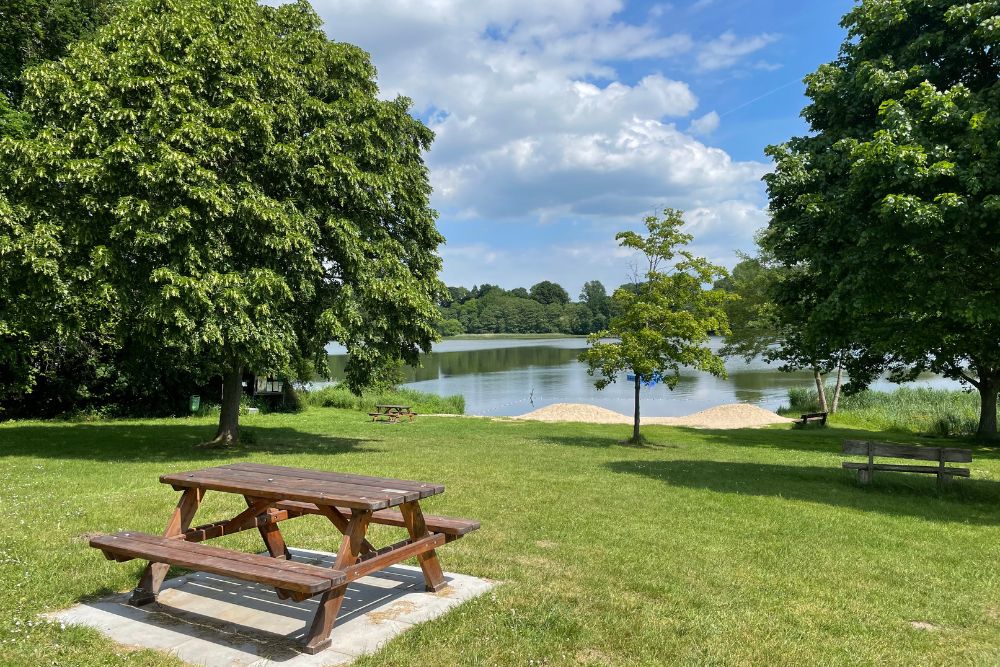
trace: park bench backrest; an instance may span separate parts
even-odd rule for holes
[[[854,455],[948,462],[972,462],[972,451],[966,449],[931,447],[915,445],[904,445],[884,442],[860,440],[844,440],[842,453],[846,455]]]

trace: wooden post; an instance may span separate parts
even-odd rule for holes
[[[205,492],[196,486],[185,490],[182,494],[164,532],[164,537],[173,537],[181,534],[189,528]],[[169,569],[169,565],[165,563],[157,563],[149,562],[143,572],[139,584],[134,590],[128,602],[134,606],[141,606],[155,601],[163,581]]]
[[[441,590],[447,585],[435,550],[430,550],[416,556],[424,575],[426,590],[432,592],[437,592]],[[400,508],[403,519],[411,539],[416,540],[429,535],[421,509],[417,501],[401,504]]]
[[[937,483],[938,489],[943,488],[947,481],[946,478],[946,465],[945,448],[941,447],[939,450],[939,466],[937,476]]]
[[[342,534],[346,534],[351,521],[343,516],[336,507],[317,505],[318,512],[327,517]],[[361,553],[366,554],[375,553],[376,549],[367,539],[363,539],[361,545]]]
[[[343,601],[347,586],[345,584],[328,591],[321,597],[318,609],[306,637],[305,651],[310,654],[315,654],[327,648],[331,643],[329,637]],[[372,510],[352,510],[352,516],[344,532],[333,569],[343,570],[357,563],[365,543],[365,535],[372,516]]]
[[[275,522],[269,522],[268,524],[258,527],[259,532],[268,551],[271,557],[281,559],[290,560],[291,556],[279,528]],[[244,496],[247,503],[248,507],[253,507],[260,500],[248,496]],[[265,514],[271,514],[278,511],[273,508],[269,508],[264,511]]]
[[[867,444],[868,458],[868,466],[866,470],[859,469],[859,481],[863,484],[867,485],[871,482],[873,477],[874,453],[872,442],[868,440]]]

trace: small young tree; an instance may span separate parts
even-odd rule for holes
[[[650,216],[645,219],[648,236],[623,231],[615,236],[620,245],[640,251],[645,261],[645,271],[640,275],[637,269],[632,289],[620,288],[612,296],[617,312],[606,329],[591,335],[588,340],[590,347],[581,355],[590,375],[601,374],[594,384],[599,390],[616,381],[622,372],[629,371],[634,375],[634,418],[631,442],[640,443],[640,392],[642,384],[658,380],[672,390],[678,384],[681,366],[698,369],[722,377],[726,376],[723,360],[707,346],[710,333],[727,334],[729,330],[724,305],[735,296],[711,285],[726,275],[725,270],[683,249],[694,237],[681,231],[684,222],[681,210],[665,209],[662,218]]]

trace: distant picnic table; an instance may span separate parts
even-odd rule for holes
[[[418,415],[407,405],[399,405],[377,404],[375,407],[375,412],[368,413],[373,422],[378,421],[386,421],[392,423],[397,423],[404,417],[408,417],[411,422]]]
[[[170,565],[223,575],[276,587],[279,598],[301,601],[321,594],[317,612],[305,637],[305,651],[314,654],[330,646],[329,637],[349,583],[415,556],[422,570],[427,591],[437,592],[447,586],[435,549],[479,528],[479,521],[423,515],[419,500],[445,492],[441,484],[251,463],[238,463],[160,476],[160,481],[183,493],[162,537],[133,531],[92,537],[90,545],[103,551],[108,559],[122,562],[138,558],[149,561],[129,602],[137,606],[155,601]],[[343,535],[333,568],[293,561],[277,523],[306,515],[324,515]],[[202,500],[208,490],[242,495],[248,508],[230,519],[189,527]],[[240,552],[201,544],[205,540],[253,529],[258,530],[270,556]],[[377,549],[365,537],[370,523],[406,528],[409,538]]]

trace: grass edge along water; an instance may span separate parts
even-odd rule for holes
[[[865,390],[851,395],[842,395],[836,415],[830,417],[840,425],[886,431],[894,431],[941,437],[974,435],[977,427],[980,405],[978,395],[972,392],[904,386],[890,392]],[[789,408],[778,411],[794,416],[800,413],[819,411],[818,395],[815,389],[792,388],[788,390]],[[833,398],[833,387],[827,386],[827,396]]]

